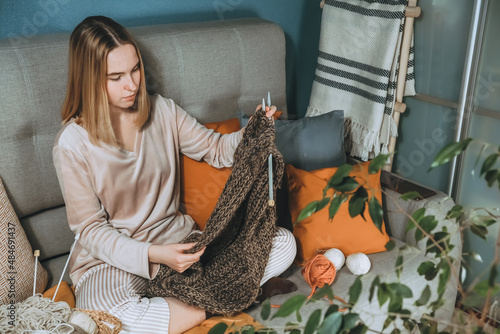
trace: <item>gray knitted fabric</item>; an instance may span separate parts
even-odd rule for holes
[[[231,315],[244,309],[253,303],[259,293],[260,285],[268,259],[275,231],[276,211],[275,206],[269,206],[268,157],[273,154],[274,193],[281,182],[284,171],[284,160],[274,144],[274,126],[262,111],[256,113],[249,121],[242,139],[235,152],[232,172],[214,210],[207,222],[205,230],[200,234],[193,234],[183,242],[198,242],[189,252],[193,253],[205,246],[206,250],[199,261],[184,272],[180,273],[162,264],[155,279],[149,282],[148,296],[174,297],[186,303],[217,314]]]

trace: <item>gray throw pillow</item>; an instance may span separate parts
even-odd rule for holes
[[[297,168],[309,171],[330,167],[338,167],[346,162],[346,157],[344,149],[344,110],[335,110],[328,113],[312,117],[306,117],[295,120],[275,120],[276,136],[276,146],[283,156],[286,164],[290,164]],[[240,117],[241,126],[245,126],[248,121],[248,116]]]

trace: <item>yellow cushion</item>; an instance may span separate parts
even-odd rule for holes
[[[75,296],[74,292],[73,287],[69,285],[66,281],[62,281],[59,287],[56,297],[54,301],[58,302],[62,301],[67,303],[70,307],[71,308],[75,308],[76,303],[75,300]],[[43,297],[52,299],[54,295],[57,288],[57,284],[43,293]]]
[[[231,168],[223,168],[219,169],[211,166],[207,163],[203,161],[195,161],[181,154],[181,205],[183,205],[185,213],[191,216],[197,224],[198,229],[203,230],[208,219],[213,211],[228,178],[231,172]],[[207,128],[212,129],[223,134],[226,134],[238,131],[240,128],[239,120],[237,118],[224,121],[204,124]]]
[[[328,206],[295,225],[293,233],[297,241],[298,251],[296,261],[297,265],[303,265],[310,259],[320,252],[333,248],[338,248],[347,256],[354,253],[362,253],[367,254],[385,251],[385,245],[390,240],[385,228],[385,224],[382,225],[382,232],[375,226],[369,214],[367,204],[364,213],[365,220],[360,216],[351,218],[348,211],[348,201],[345,201],[340,207],[332,222],[329,219]],[[296,222],[301,211],[311,202],[322,198],[323,190],[326,186],[328,181],[339,168],[325,168],[309,172],[295,168],[291,165],[287,165],[289,189],[289,199],[292,221]],[[380,174],[368,174],[368,163],[353,166],[350,176],[355,178],[359,182],[374,191],[368,190],[369,197],[373,195],[382,203],[381,195]],[[333,194],[332,188],[328,194]]]
[[[235,329],[240,329],[246,325],[253,325],[256,330],[260,329],[264,327],[263,325],[256,321],[252,317],[245,313],[240,313],[236,315],[231,317],[218,316],[212,317],[206,320],[198,326],[191,329],[183,334],[207,334],[210,329],[214,326],[221,322],[222,322],[228,325],[228,330],[227,328],[226,333],[235,332]]]

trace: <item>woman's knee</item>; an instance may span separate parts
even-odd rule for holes
[[[275,240],[276,247],[279,248],[281,254],[282,260],[286,262],[287,267],[292,264],[295,258],[297,251],[297,247],[295,238],[293,234],[289,230],[279,227],[276,233]]]

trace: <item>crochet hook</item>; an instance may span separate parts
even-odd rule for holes
[[[272,207],[273,207],[275,203],[274,204],[273,184],[272,160],[272,154],[270,154],[268,160],[269,183],[269,198],[268,205]],[[268,92],[267,101],[269,107],[271,107],[271,103],[270,92]],[[265,100],[263,99],[262,103],[262,107],[265,113],[266,110],[265,105]],[[269,117],[269,120],[271,120],[271,117]]]

